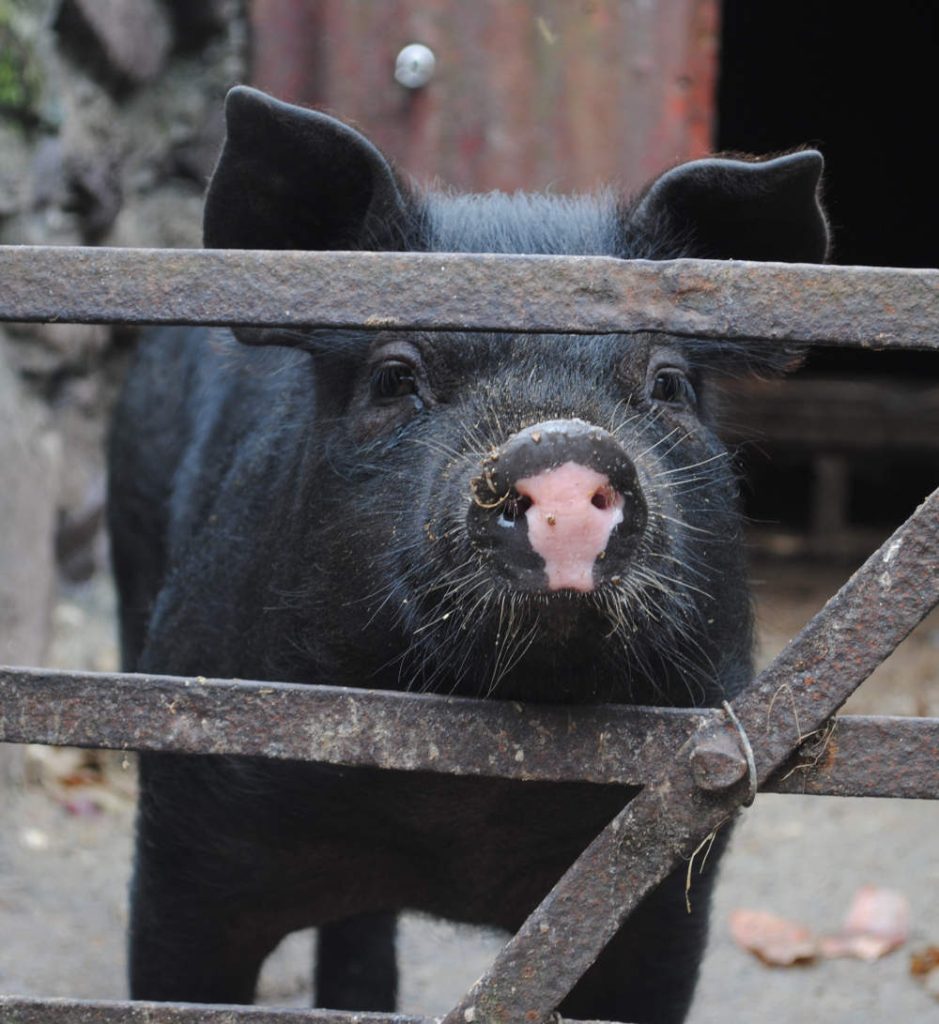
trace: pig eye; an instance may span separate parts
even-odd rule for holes
[[[417,383],[414,368],[403,361],[390,361],[381,364],[373,370],[371,378],[371,392],[373,400],[384,401],[389,401],[415,394],[417,390]]]
[[[697,397],[694,387],[683,372],[674,368],[658,370],[652,386],[651,395],[653,400],[672,405],[686,405],[693,408],[697,405]]]

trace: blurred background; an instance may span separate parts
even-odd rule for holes
[[[0,0],[0,244],[199,246],[203,191],[221,142],[221,101],[230,85],[247,81],[286,100],[313,105],[353,122],[419,182],[468,190],[587,190],[608,182],[628,194],[671,164],[719,150],[770,153],[809,143],[823,150],[837,263],[911,267],[939,266],[939,202],[929,150],[939,37],[939,6],[903,0],[867,12],[837,4],[732,0],[39,0]],[[734,385],[725,398],[724,433],[737,450],[751,532],[762,660],[769,659],[876,545],[939,483],[939,360],[934,354],[817,350],[787,382]],[[109,670],[118,666],[105,535],[103,442],[108,414],[135,336],[123,327],[0,324],[0,662]],[[857,883],[892,880],[916,900],[914,939],[939,943],[939,817],[933,804],[761,797],[740,829],[718,894],[712,946],[692,1024],[749,1012],[753,1020],[780,1020],[810,1008],[834,1021],[935,1020],[936,1003],[908,978],[905,951],[874,966],[836,962],[798,971],[769,971],[731,945],[722,914],[762,901],[809,917],[838,917]],[[0,831],[0,991],[111,997],[123,996],[123,925],[133,787],[133,763],[88,753],[0,747],[1,798],[14,824]],[[499,940],[407,922],[404,1009],[438,1012],[485,966]],[[934,614],[852,701],[852,710],[901,714],[939,714],[939,622]],[[290,941],[264,984],[272,1001],[308,1001],[310,935]]]

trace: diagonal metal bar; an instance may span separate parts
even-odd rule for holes
[[[389,769],[547,781],[576,781],[604,784],[643,785],[656,778],[696,729],[722,721],[722,713],[711,710],[605,706],[554,707],[313,685],[156,677],[131,674],[79,673],[12,667],[0,669],[0,742],[250,756]],[[835,733],[809,739],[763,789],[776,792],[939,799],[939,719],[839,717]]]
[[[498,955],[493,965],[444,1019],[444,1024],[461,1024],[471,1019],[481,1024],[511,1024],[546,1020],[604,948],[635,905],[732,815],[747,796],[746,782],[720,795],[704,793],[696,786],[690,759],[707,725],[680,748],[672,767],[631,801],[586,850]],[[939,601],[939,494],[937,490],[840,590],[746,691],[733,702],[733,709],[754,753],[757,782],[764,782],[809,733],[822,727],[853,691]]]
[[[220,1006],[147,1002],[105,1001],[91,1001],[60,999],[39,999],[0,995],[0,1023],[5,1024],[439,1024],[439,1018],[384,1013],[297,1009],[281,1009],[241,1006]],[[557,1019],[556,1024],[602,1024],[602,1022],[577,1022]]]
[[[939,271],[693,260],[627,261],[612,258],[418,253],[339,253],[122,249],[0,246],[0,321],[246,324],[295,327],[361,327],[366,329],[491,330],[577,334],[659,331],[693,337],[730,339],[751,338],[884,348],[939,348],[935,325],[939,319]]]

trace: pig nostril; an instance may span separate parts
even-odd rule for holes
[[[504,503],[500,518],[509,523],[514,523],[520,518],[524,516],[533,503],[531,498],[526,495],[521,495],[513,491]]]
[[[614,494],[612,488],[608,485],[600,488],[594,493],[591,499],[591,504],[596,508],[600,510],[605,510],[610,508],[614,503]]]

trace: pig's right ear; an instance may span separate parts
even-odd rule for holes
[[[227,136],[207,193],[204,218],[204,243],[207,248],[326,250],[399,248],[408,215],[403,192],[388,162],[376,148],[359,133],[328,115],[284,103],[250,87],[238,86],[229,91],[225,105]]]
[[[632,212],[633,229],[650,240],[665,239],[665,245],[676,249],[669,256],[691,256],[699,258],[821,263],[829,253],[829,229],[819,198],[823,159],[818,151],[804,150],[769,159],[716,157],[697,160],[672,168],[651,184]]]

